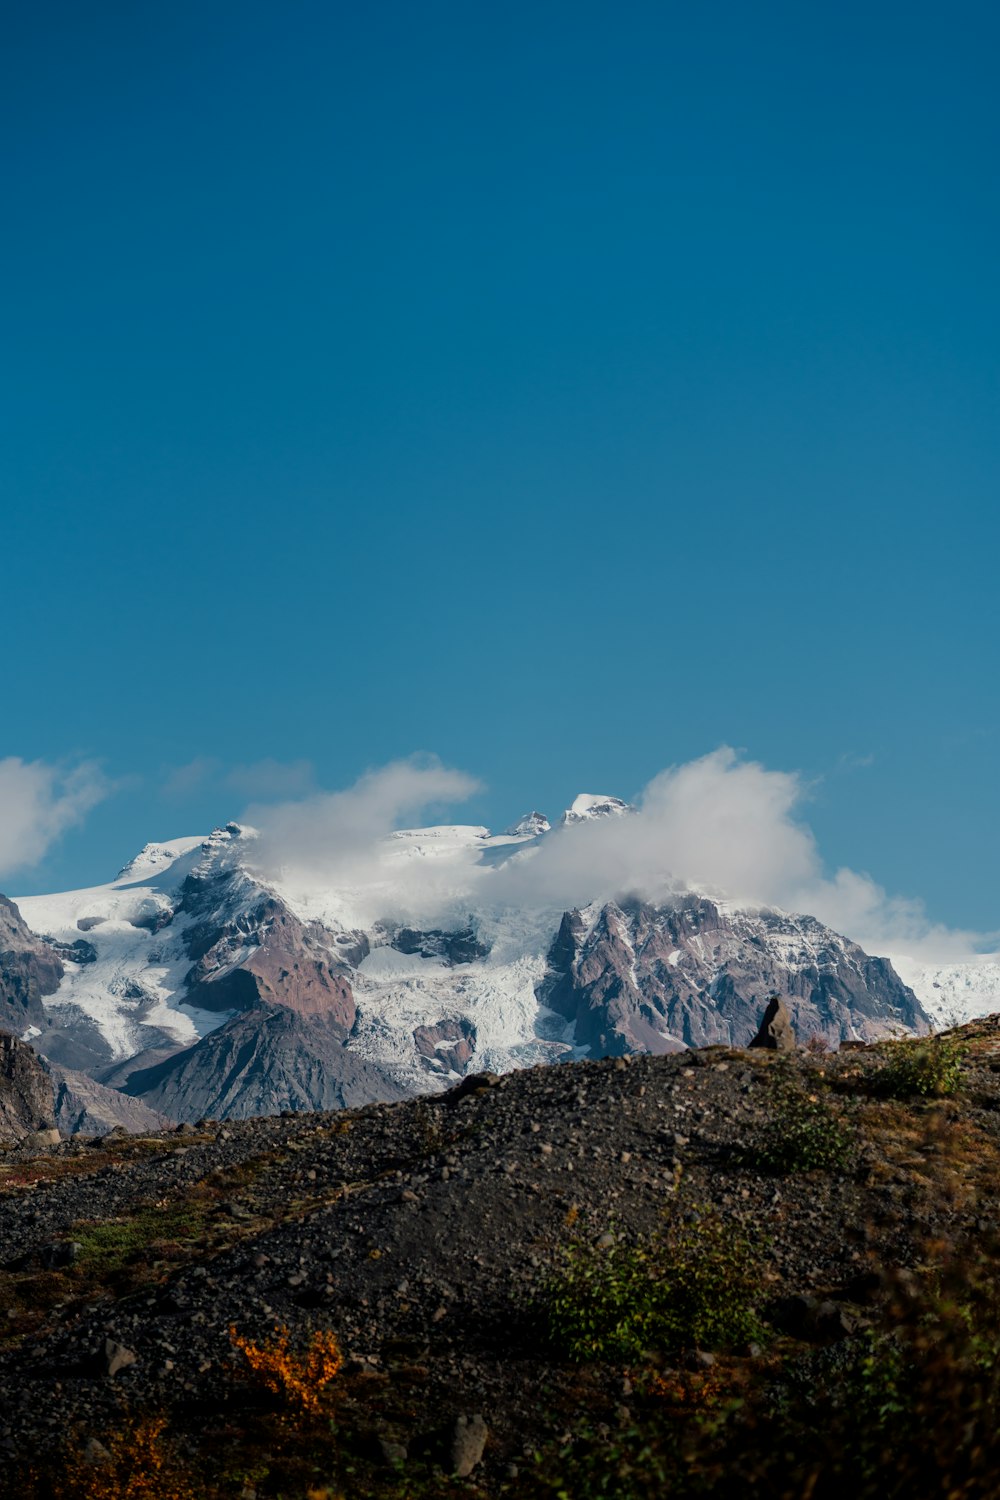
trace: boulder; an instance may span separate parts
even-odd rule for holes
[[[796,1046],[795,1036],[790,1017],[784,1004],[779,996],[775,995],[770,998],[757,1034],[748,1045],[752,1048],[759,1048],[782,1051],[794,1051]]]
[[[482,1416],[477,1414],[470,1417],[461,1416],[457,1418],[453,1432],[451,1446],[451,1471],[457,1478],[465,1478],[470,1475],[482,1459],[488,1435],[488,1428]]]

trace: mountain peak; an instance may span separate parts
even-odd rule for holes
[[[534,837],[550,830],[551,825],[545,816],[536,809],[524,815],[513,824],[504,830],[504,837]]]
[[[563,826],[611,816],[618,816],[630,814],[636,811],[634,806],[617,797],[599,794],[579,794],[563,814],[562,821]]]

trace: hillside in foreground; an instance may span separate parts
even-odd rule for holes
[[[948,1038],[789,1054],[725,1048],[589,1062],[468,1078],[449,1093],[346,1111],[178,1127],[176,1131],[9,1149],[0,1158],[0,1446],[10,1494],[31,1497],[232,1500],[483,1495],[995,1496],[1000,1459],[996,1419],[1000,1349],[996,1207],[1000,1173],[1000,1023],[993,1017]]]

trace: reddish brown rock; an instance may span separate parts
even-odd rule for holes
[[[431,1026],[420,1026],[414,1029],[413,1036],[417,1051],[431,1071],[437,1072],[446,1071],[461,1073],[474,1055],[476,1036],[475,1026],[465,1018],[443,1020]]]

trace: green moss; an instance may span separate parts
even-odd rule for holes
[[[129,1219],[77,1225],[72,1234],[82,1248],[74,1268],[76,1273],[90,1280],[112,1280],[137,1259],[168,1251],[179,1243],[199,1237],[204,1228],[204,1215],[189,1203],[162,1208],[152,1207],[141,1208]]]

